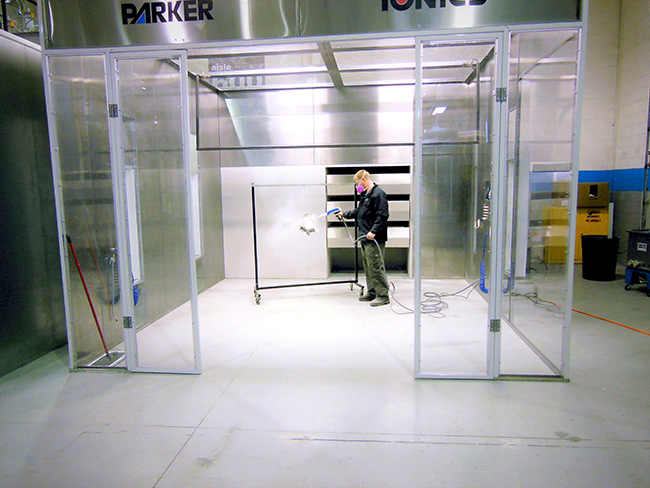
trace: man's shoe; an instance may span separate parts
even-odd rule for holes
[[[370,306],[375,307],[382,306],[390,303],[390,301],[389,297],[376,297],[370,304]]]
[[[369,293],[359,297],[359,301],[372,301],[377,297],[375,296],[377,295]]]

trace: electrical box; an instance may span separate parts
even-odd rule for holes
[[[608,207],[609,203],[609,183],[580,183],[578,191],[578,207]]]
[[[637,268],[650,269],[650,230],[629,230],[627,261],[628,266],[631,266]]]

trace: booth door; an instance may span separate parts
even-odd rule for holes
[[[187,62],[185,52],[115,55],[111,58],[113,77],[111,86],[113,102],[109,107],[112,128],[114,161],[119,175],[116,196],[120,272],[122,283],[131,283],[123,292],[128,368],[134,371],[182,373],[199,373],[200,367],[195,250],[192,229],[192,216],[189,151],[187,145],[189,130]]]
[[[498,374],[499,340],[499,302],[501,283],[500,264],[501,254],[493,251],[500,246],[499,187],[502,147],[505,143],[503,133],[504,91],[498,88],[504,86],[503,37],[499,34],[482,34],[420,39],[417,48],[417,72],[415,130],[416,144],[414,185],[416,194],[415,277],[416,312],[415,317],[415,376],[422,378],[494,379]]]

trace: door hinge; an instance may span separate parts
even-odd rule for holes
[[[500,319],[494,319],[490,320],[490,331],[493,332],[500,332],[501,328],[501,324]]]
[[[118,117],[118,105],[116,104],[110,104],[108,105],[109,111],[109,117],[114,118]]]
[[[129,329],[131,329],[133,326],[133,322],[132,317],[128,316],[124,316],[123,319],[123,327]]]
[[[496,91],[496,101],[499,102],[506,102],[507,100],[507,88],[498,88]]]

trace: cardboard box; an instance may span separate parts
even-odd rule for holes
[[[578,198],[578,207],[609,207],[609,183],[579,183]]]
[[[552,194],[553,198],[568,198],[570,191],[570,181],[566,180],[567,181],[557,181],[552,183]]]
[[[560,206],[548,206],[543,208],[543,212],[542,221],[543,225],[553,226],[560,225],[568,226],[568,208]]]
[[[544,262],[548,264],[566,264],[567,256],[567,246],[544,246]]]
[[[548,264],[566,264],[567,255],[567,236],[566,235],[547,235],[544,239],[544,261]]]

